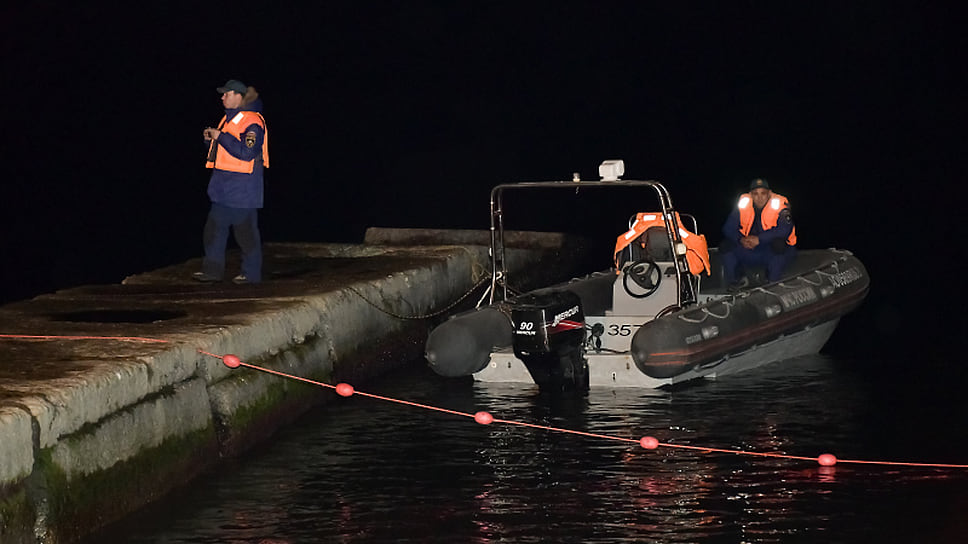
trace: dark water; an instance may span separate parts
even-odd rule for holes
[[[822,468],[816,463],[667,448],[649,451],[631,443],[496,423],[485,427],[463,417],[356,396],[312,412],[267,444],[90,541],[197,543],[314,542],[964,542],[968,535],[968,470],[845,464]],[[586,399],[549,399],[524,386],[496,386],[441,379],[417,364],[361,390],[469,413],[484,409],[503,419],[635,439],[648,434],[670,443],[808,456],[829,452],[841,458],[968,464],[963,434],[967,420],[959,398],[960,385],[948,378],[886,379],[892,368],[871,360],[817,356],[769,366],[745,375],[704,382],[670,391],[594,390]]]

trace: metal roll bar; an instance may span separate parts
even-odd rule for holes
[[[677,302],[680,307],[696,302],[697,298],[694,285],[689,279],[689,274],[684,243],[679,232],[679,227],[671,197],[667,189],[657,181],[629,180],[575,181],[564,181],[523,182],[496,185],[491,191],[490,200],[491,223],[490,227],[491,245],[490,249],[491,265],[491,280],[489,301],[492,305],[500,288],[500,301],[508,300],[507,271],[505,258],[504,231],[503,192],[511,190],[534,189],[571,189],[577,192],[581,189],[622,188],[635,187],[651,187],[655,192],[659,200],[670,245],[673,251],[678,287]],[[688,287],[683,293],[683,285]]]

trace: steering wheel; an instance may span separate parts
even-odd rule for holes
[[[659,267],[653,259],[645,258],[634,262],[626,267],[623,272],[623,286],[626,292],[634,298],[644,298],[649,296],[655,292],[661,283],[662,275]],[[634,292],[628,283],[630,278],[639,287],[646,291],[639,293]]]

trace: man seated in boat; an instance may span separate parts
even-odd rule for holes
[[[751,267],[760,266],[765,268],[767,282],[780,281],[786,268],[796,257],[796,232],[787,198],[777,193],[772,192],[766,179],[757,178],[752,181],[749,192],[740,196],[737,206],[733,209],[723,226],[724,239],[720,247],[724,269],[724,279],[728,287],[735,289],[749,284],[744,272]]]

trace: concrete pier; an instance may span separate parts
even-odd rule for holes
[[[344,381],[358,386],[388,370],[421,356],[428,330],[450,312],[471,306],[482,293],[489,267],[486,231],[432,231],[416,229],[370,229],[363,244],[267,244],[264,249],[266,282],[258,285],[198,284],[189,277],[200,265],[198,259],[127,278],[121,284],[77,287],[0,307],[0,542],[70,542],[141,507],[216,465],[222,457],[238,455],[309,409],[336,397],[332,390],[245,369],[228,369],[219,357],[234,353],[244,362],[330,384]],[[517,285],[525,288],[572,277],[585,250],[584,241],[553,233],[508,233],[508,264]]]

